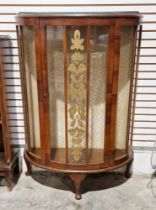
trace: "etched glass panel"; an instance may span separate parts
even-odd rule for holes
[[[119,78],[118,85],[118,89],[117,108],[116,129],[116,140],[115,145],[116,149],[123,150],[123,153],[126,148],[127,131],[128,111],[129,100],[130,88],[130,82],[132,75],[132,57],[134,41],[134,27],[130,26],[124,26],[126,27],[122,27],[121,34],[120,54]]]
[[[23,35],[24,53],[24,57],[26,76],[27,95],[28,103],[28,110],[29,124],[28,122],[29,129],[30,141],[30,145],[32,149],[32,152],[39,154],[40,144],[40,134],[39,115],[38,96],[37,83],[36,68],[35,47],[34,38],[34,34],[33,27],[29,26],[24,26],[23,29]]]
[[[93,163],[98,162],[103,162],[104,158],[104,149],[105,127],[105,117],[106,95],[106,91],[107,61],[108,39],[108,27],[104,26],[93,26],[92,28],[91,26],[90,55],[90,79],[89,84],[90,88],[89,99],[89,154],[88,152],[89,156],[88,158],[89,162]]]
[[[69,26],[67,29],[67,50],[68,54],[67,71],[67,84],[68,116],[68,132],[69,162],[75,164],[84,163],[85,159],[85,153],[86,131],[86,82],[87,84],[86,75],[87,70],[86,63],[86,27],[80,26],[82,27],[76,26]]]
[[[62,26],[47,26],[46,32],[47,40],[47,59],[48,77],[49,99],[50,122],[50,131],[51,153],[51,159],[56,161],[59,162],[65,162],[65,114],[64,93],[64,62],[63,41],[64,27]]]

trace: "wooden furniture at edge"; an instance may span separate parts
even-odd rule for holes
[[[8,121],[7,104],[4,80],[4,57],[5,51],[9,57],[10,50],[8,49],[10,45],[10,41],[8,36],[0,36],[0,176],[4,176],[6,179],[7,187],[8,191],[11,191],[13,187],[14,170],[15,172],[16,168],[18,173],[21,169],[21,167],[19,171],[19,164],[21,163],[19,157],[19,152],[17,148],[13,150],[11,145],[10,144],[9,125]]]
[[[126,178],[131,176],[130,168],[133,158],[132,143],[129,137],[131,97],[133,90],[135,93],[132,83],[134,73],[135,53],[138,27],[141,17],[137,12],[125,12],[121,13],[79,13],[75,14],[71,13],[21,13],[16,16],[17,28],[21,61],[21,70],[25,113],[26,137],[26,146],[24,154],[28,169],[27,175],[31,174],[31,164],[53,172],[63,173],[67,173],[74,182],[76,187],[76,199],[81,199],[81,195],[80,184],[85,178],[87,174],[104,172],[119,168],[126,165]]]

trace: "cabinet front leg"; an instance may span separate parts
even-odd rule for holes
[[[12,191],[13,185],[13,180],[12,171],[10,171],[6,173],[6,177],[7,187],[8,191]]]
[[[80,200],[82,197],[80,189],[81,185],[81,182],[85,179],[87,175],[85,174],[69,174],[69,176],[73,181],[75,184],[76,191],[75,194],[75,198],[78,200]]]
[[[132,170],[131,169],[133,161],[133,158],[127,163],[125,175],[126,178],[130,178],[132,175]]]
[[[27,171],[25,173],[26,176],[30,176],[32,171],[31,165],[27,159],[26,158],[24,154],[24,159],[27,167]]]

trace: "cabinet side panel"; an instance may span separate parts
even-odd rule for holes
[[[128,111],[129,100],[130,88],[130,82],[132,78],[132,60],[134,41],[134,27],[130,26],[125,26],[121,28],[121,36],[120,55],[119,78],[118,85],[118,89],[117,108],[116,129],[116,140],[115,145],[116,149],[126,149],[126,141],[127,129]]]
[[[33,27],[29,26],[24,26],[23,29],[23,36],[24,52],[24,56],[26,76],[27,93],[29,118],[29,123],[30,137],[32,151],[34,149],[39,149],[40,147],[40,135],[39,116],[38,98],[37,83],[36,71],[35,54],[34,35]]]

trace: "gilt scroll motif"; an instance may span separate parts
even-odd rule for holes
[[[71,40],[72,45],[71,43],[70,50],[72,51],[70,59],[70,63],[68,67],[68,99],[70,103],[68,110],[68,115],[70,119],[69,121],[70,121],[68,132],[71,137],[72,141],[71,153],[72,159],[74,162],[78,162],[82,159],[83,149],[83,145],[85,141],[86,129],[86,72],[87,70],[86,65],[84,59],[84,52],[85,48],[84,45],[84,41],[81,37],[80,31],[77,29],[75,30],[74,31],[74,36]]]

